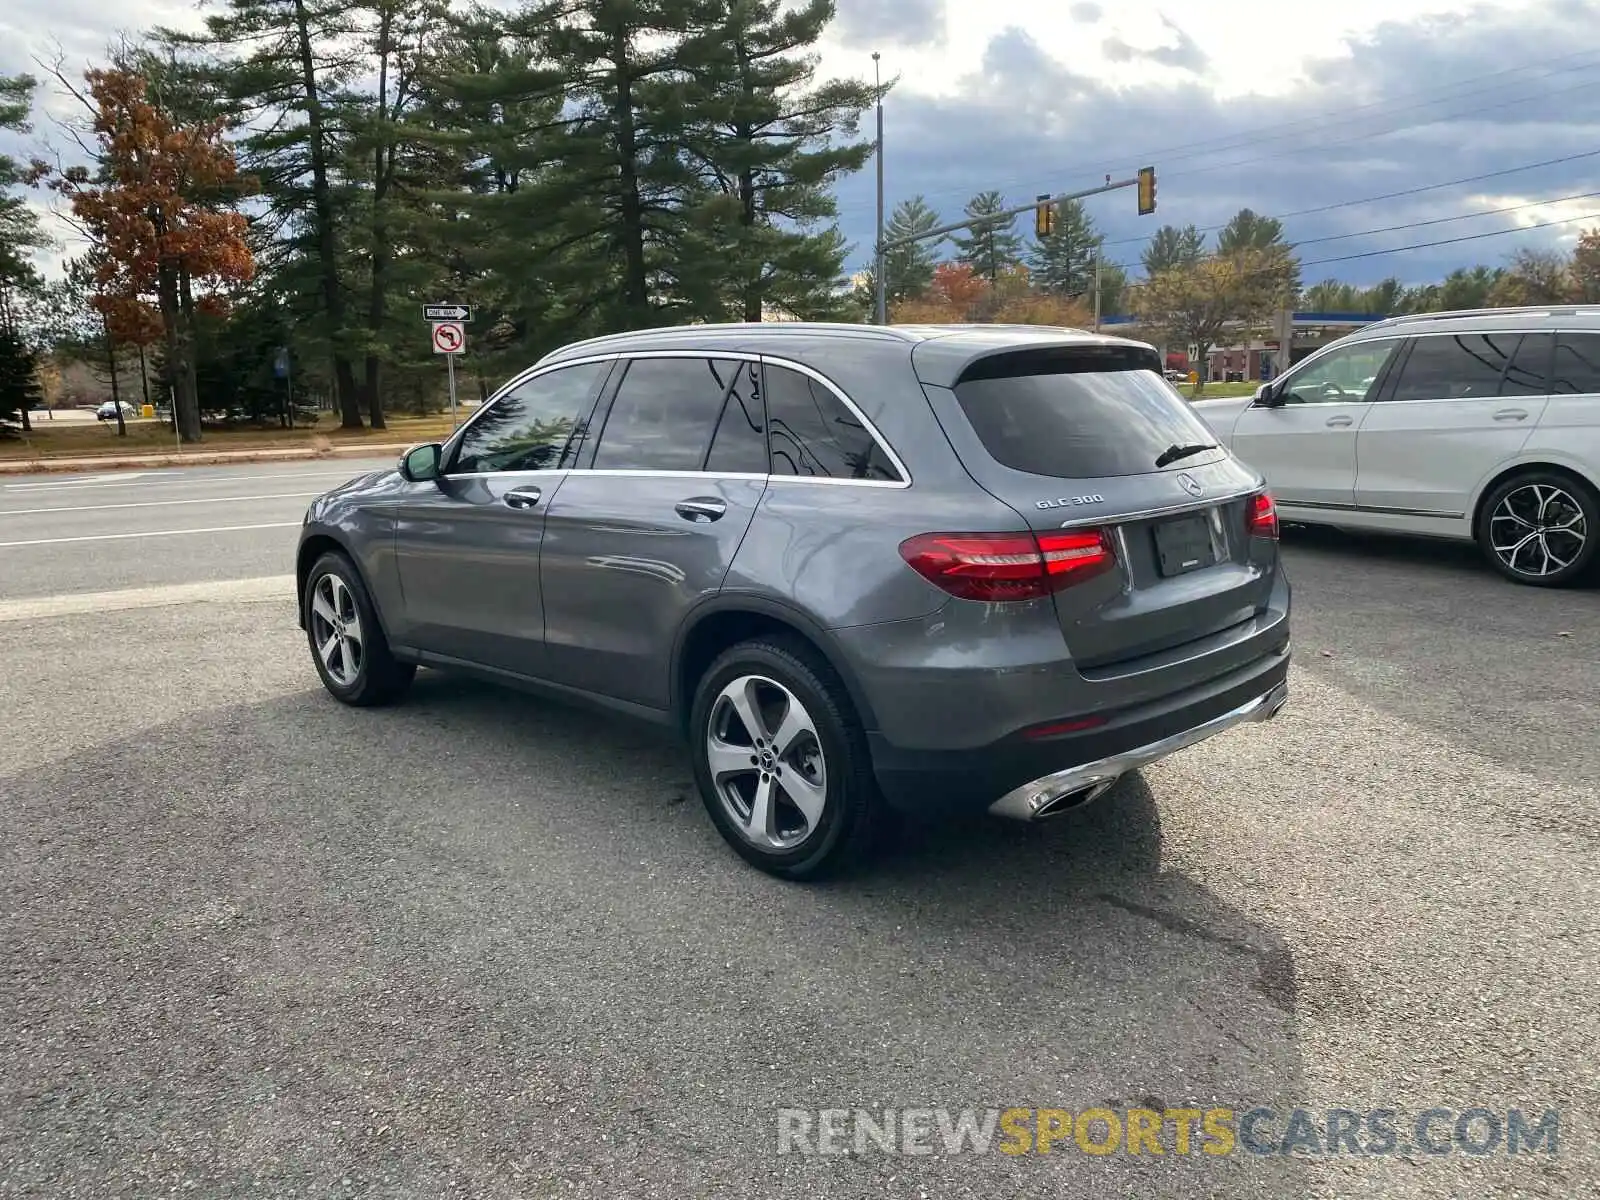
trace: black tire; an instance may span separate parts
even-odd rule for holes
[[[724,839],[750,864],[772,875],[795,881],[819,879],[844,873],[863,862],[879,841],[883,808],[872,769],[866,736],[845,687],[823,657],[802,639],[771,635],[739,644],[720,654],[699,681],[694,691],[689,727],[691,757],[696,783],[708,815]],[[810,716],[825,767],[822,816],[798,844],[782,850],[754,845],[740,830],[713,780],[707,744],[717,699],[723,689],[743,675],[757,675],[790,691]]]
[[[394,658],[364,582],[352,561],[343,553],[329,550],[318,559],[308,574],[301,601],[305,615],[306,635],[313,662],[326,690],[342,703],[357,707],[379,706],[393,702],[407,691],[416,673],[416,664],[399,662]],[[320,583],[330,577],[347,590],[360,622],[361,644],[353,679],[346,681],[334,676],[323,659],[318,642],[319,619],[313,611],[312,602]]]
[[[1565,587],[1582,578],[1594,563],[1600,544],[1600,501],[1593,487],[1575,476],[1559,471],[1535,469],[1514,474],[1495,487],[1482,505],[1476,535],[1480,549],[1491,566],[1504,577],[1517,583],[1537,587]],[[1542,575],[1519,569],[1506,562],[1495,548],[1495,529],[1497,513],[1503,501],[1513,493],[1531,487],[1557,488],[1573,501],[1582,514],[1583,546],[1566,566]],[[1516,560],[1533,565],[1534,559],[1525,553]]]

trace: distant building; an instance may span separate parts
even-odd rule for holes
[[[1206,382],[1223,382],[1231,380],[1257,380],[1276,375],[1321,347],[1357,329],[1387,318],[1388,314],[1342,313],[1298,311],[1292,313],[1291,344],[1287,361],[1283,356],[1279,338],[1275,336],[1258,336],[1211,348],[1204,364],[1195,362],[1197,346],[1161,346],[1169,364],[1182,369],[1200,369]],[[1137,318],[1125,316],[1102,317],[1102,331],[1136,338],[1141,337]],[[1182,358],[1181,366],[1173,361]]]

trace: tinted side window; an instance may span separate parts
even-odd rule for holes
[[[1284,404],[1359,403],[1371,399],[1376,379],[1398,343],[1393,341],[1378,341],[1330,351],[1288,378],[1282,388],[1281,396]]]
[[[900,481],[899,473],[858,418],[826,386],[799,372],[777,366],[765,367],[766,400],[772,475],[867,480]]]
[[[1431,399],[1472,399],[1498,396],[1500,380],[1518,340],[1518,334],[1459,334],[1420,337],[1415,340],[1409,356],[1402,366],[1398,383],[1390,398],[1396,401]]]
[[[699,358],[644,358],[630,361],[602,429],[593,468],[598,469],[696,471],[701,469],[736,363]]]
[[[732,370],[731,386],[714,432],[705,468],[707,472],[721,474],[765,474],[768,469],[764,414],[758,384],[758,368],[755,363],[727,363]]]
[[[1600,335],[1563,333],[1558,335],[1550,391],[1555,394],[1585,394],[1600,393]]]
[[[1552,335],[1547,333],[1523,334],[1502,383],[1500,395],[1505,396],[1521,396],[1544,395],[1550,391],[1547,375],[1550,365]]]
[[[529,380],[496,400],[468,428],[459,445],[451,472],[476,473],[571,468],[581,447],[598,386],[609,366],[604,363],[591,363],[553,370]]]

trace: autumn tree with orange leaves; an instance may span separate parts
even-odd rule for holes
[[[74,218],[97,247],[94,306],[104,315],[110,332],[138,345],[151,330],[150,312],[158,314],[175,395],[179,436],[190,443],[201,439],[194,352],[194,321],[197,310],[226,310],[226,288],[249,281],[255,265],[246,240],[247,220],[228,205],[254,190],[253,182],[241,177],[221,119],[181,124],[154,102],[144,76],[124,69],[93,69],[86,72],[87,95],[79,96],[91,110],[100,166],[97,176],[80,166],[50,174],[48,186],[70,198]]]
[[[934,269],[932,283],[923,297],[896,305],[890,314],[893,324],[937,323],[1005,323],[1075,327],[1082,327],[1093,319],[1079,303],[1035,289],[1027,268],[1018,264],[1000,269],[993,284],[968,264],[945,262]]]

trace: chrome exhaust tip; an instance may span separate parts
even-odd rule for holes
[[[1110,779],[1059,793],[1046,799],[1033,813],[1031,819],[1040,820],[1060,815],[1087,805],[1108,791],[1115,783],[1117,779]]]

